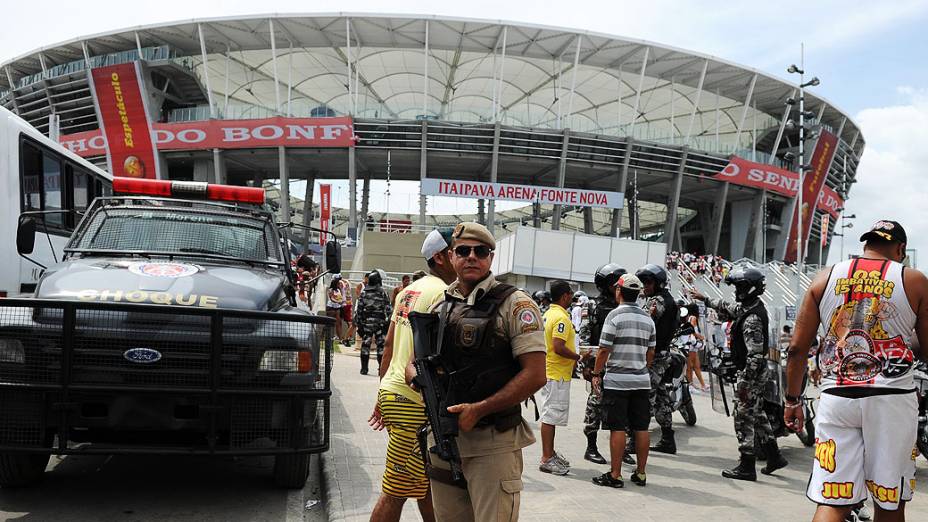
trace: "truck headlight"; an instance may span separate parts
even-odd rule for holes
[[[24,347],[21,341],[14,339],[0,339],[0,363],[8,363],[25,364]]]
[[[268,350],[264,352],[259,365],[259,371],[278,372],[290,372],[307,373],[311,371],[313,367],[312,360],[312,352],[305,351]]]

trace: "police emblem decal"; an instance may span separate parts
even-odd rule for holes
[[[137,275],[156,277],[177,278],[189,276],[198,272],[199,268],[194,265],[180,263],[166,262],[139,262],[128,265],[128,270]]]
[[[460,341],[463,346],[467,347],[471,347],[474,343],[477,336],[477,327],[472,324],[462,324],[460,330]]]

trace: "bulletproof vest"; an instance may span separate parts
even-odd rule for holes
[[[593,346],[598,346],[601,334],[606,318],[611,311],[618,306],[613,297],[607,294],[601,294],[592,306],[592,310],[588,317],[591,317],[589,344]]]
[[[507,298],[518,289],[514,286],[500,283],[489,290],[472,305],[458,300],[447,299],[438,312],[444,318],[447,313],[442,344],[442,357],[450,359],[450,367],[454,369],[450,379],[448,394],[449,404],[462,403],[476,403],[492,395],[502,388],[520,372],[521,366],[513,356],[510,339],[502,335],[496,327],[498,309]],[[494,425],[498,431],[506,431],[521,423],[521,407],[517,405],[506,410],[489,415],[478,421],[478,426]]]
[[[655,331],[656,341],[655,351],[657,354],[668,351],[672,340],[679,324],[679,309],[673,297],[665,287],[658,296],[662,298],[664,302],[665,309],[662,315],[655,322]]]
[[[739,370],[743,369],[746,365],[748,355],[748,351],[744,336],[744,324],[749,316],[754,315],[760,318],[763,330],[763,341],[765,349],[769,346],[769,320],[766,309],[758,298],[757,303],[752,306],[741,314],[734,322],[731,329],[731,352],[734,365]]]

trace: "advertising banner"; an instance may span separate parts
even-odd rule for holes
[[[150,123],[146,109],[143,85],[139,71],[137,62],[95,68],[91,70],[91,88],[99,124],[109,146],[107,159],[110,172],[115,176],[156,179],[160,177],[155,144],[152,139]]]
[[[827,241],[829,226],[829,219],[831,217],[827,214],[823,214],[821,217],[821,232],[822,230],[820,241],[821,247],[823,248],[827,245]]]
[[[624,193],[615,192],[508,184],[426,178],[421,181],[421,194],[439,196],[520,201],[588,207],[597,207],[618,209],[623,207]]]
[[[802,249],[805,253],[814,214],[810,201],[818,202],[837,146],[837,136],[821,128],[818,139],[812,155],[810,164],[811,168],[804,177],[802,189],[802,209],[795,205],[784,261],[788,263],[797,261],[797,238],[800,219],[802,224]]]
[[[332,208],[331,197],[331,184],[320,184],[320,228],[324,231],[328,232],[330,230],[331,212]],[[320,244],[325,245],[328,238],[327,234],[320,234]]]
[[[728,164],[719,174],[718,178],[734,184],[767,190],[790,198],[795,197],[798,186],[798,173],[770,165],[752,162],[737,156],[732,156]],[[837,217],[839,209],[843,207],[843,199],[832,189],[824,184],[818,197],[817,208]]]
[[[165,151],[179,150],[232,149],[274,147],[278,146],[316,148],[354,147],[353,126],[351,118],[346,117],[324,118],[293,118],[275,117],[266,119],[244,120],[215,120],[178,123],[156,123],[152,125],[151,135],[158,149]],[[100,156],[106,153],[107,139],[98,131],[88,131],[59,137],[60,143],[82,157]]]

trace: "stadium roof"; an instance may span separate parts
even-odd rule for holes
[[[787,100],[798,86],[763,72],[712,56],[650,42],[598,33],[511,22],[429,16],[335,13],[331,14],[280,14],[202,19],[135,27],[81,38],[43,47],[2,64],[1,86],[19,86],[51,77],[56,69],[95,56],[167,47],[166,58],[194,70],[202,83],[208,83],[218,116],[228,118],[263,117],[274,114],[308,116],[322,107],[361,118],[430,119],[464,122],[491,122],[498,118],[505,125],[564,129],[608,135],[623,135],[680,144],[686,135],[694,148],[727,152],[744,149],[776,132]],[[807,90],[805,105],[857,151],[863,150],[863,137],[850,117],[823,98]],[[201,32],[208,66],[202,65]]]

